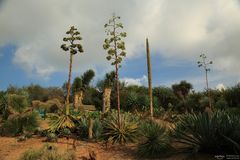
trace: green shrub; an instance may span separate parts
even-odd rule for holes
[[[95,139],[100,139],[102,134],[103,129],[102,124],[99,118],[98,118],[94,120],[93,129],[93,135]]]
[[[152,158],[159,158],[159,157],[167,154],[172,148],[170,145],[170,142],[168,134],[166,128],[161,126],[158,124],[154,122],[150,121],[143,123],[140,128],[140,132],[142,136],[139,138],[141,138],[141,142],[138,146],[137,152],[139,156],[143,157]]]
[[[40,159],[40,158],[42,154],[42,153],[37,150],[31,150],[33,149],[29,150],[23,153],[23,154],[20,159],[21,160],[35,160]]]
[[[102,136],[104,140],[113,144],[116,143],[124,144],[124,143],[136,141],[135,140],[138,134],[138,123],[135,118],[134,115],[127,113],[121,114],[121,120],[119,124],[118,119],[118,115],[116,111],[112,111],[104,120],[103,118],[103,132]]]
[[[27,113],[20,115],[15,116],[10,119],[6,120],[3,125],[2,127],[3,131],[3,134],[13,136],[24,133],[24,132],[28,132],[32,133],[36,130],[39,125],[38,120],[37,121],[38,114],[35,112],[31,112],[33,113]]]
[[[58,136],[54,133],[48,132],[50,133],[47,133],[46,137],[47,137],[46,141],[49,142],[57,142]]]
[[[12,107],[15,111],[20,112],[20,113],[23,112],[28,105],[28,101],[27,96],[21,95],[12,94],[8,95],[8,105]]]
[[[215,107],[217,109],[223,110],[227,109],[228,105],[226,100],[222,99],[220,99],[216,102]]]
[[[59,154],[57,148],[55,146],[47,145],[49,144],[45,145],[40,149],[38,150],[34,150],[32,149],[25,152],[23,154],[20,158],[19,160],[76,160],[76,157],[74,151],[70,150],[68,150],[63,154]]]
[[[179,122],[176,125],[174,136],[177,142],[183,143],[193,151],[198,152],[217,154],[221,153],[222,154],[232,154],[240,151],[239,145],[240,143],[240,117],[224,112],[217,111],[212,114],[205,113],[199,114],[189,114],[181,118]]]

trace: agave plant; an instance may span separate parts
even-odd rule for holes
[[[67,114],[67,112],[65,111],[61,111],[60,114],[49,114],[49,131],[52,132],[59,131],[61,129],[67,128],[71,129],[75,127],[75,122],[79,120],[80,118],[80,117],[73,114],[71,112]]]
[[[141,141],[143,142],[138,145],[138,155],[141,156],[151,158],[156,158],[164,155],[173,149],[171,148],[169,137],[166,128],[152,121],[148,121],[143,123],[140,128],[140,132],[142,136],[141,138],[143,138]]]
[[[138,123],[134,118],[134,116],[126,113],[121,115],[120,124],[118,120],[117,112],[114,111],[108,115],[103,121],[103,135],[102,135],[104,140],[113,144],[117,143],[122,144],[135,141],[136,138],[138,134]]]
[[[240,142],[240,120],[239,116],[232,115],[227,113],[218,111],[211,114],[206,113],[196,114],[189,114],[181,118],[177,124],[175,130],[174,136],[176,139],[176,141],[185,144],[188,148],[192,149],[197,152],[214,153],[214,154],[219,153],[233,153],[240,152],[239,146]]]

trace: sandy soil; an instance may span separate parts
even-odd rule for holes
[[[81,157],[84,156],[88,157],[88,155],[90,151],[94,151],[95,152],[97,156],[97,160],[130,160],[143,159],[141,158],[136,158],[135,147],[134,145],[120,146],[109,146],[107,149],[106,146],[101,143],[82,141],[77,141],[76,150],[77,159],[81,160]],[[34,137],[23,142],[18,142],[17,143],[16,138],[6,137],[0,137],[0,160],[18,160],[19,158],[22,153],[29,149],[37,149],[41,148],[44,144],[43,140],[46,138],[44,138]],[[201,160],[214,159],[213,156],[205,155],[200,155],[190,156],[186,154],[177,154],[167,158],[161,158],[164,160]],[[58,147],[59,151],[62,152],[67,149],[73,148],[72,147],[72,140],[67,141],[66,139],[60,139],[59,138],[58,143],[50,143]]]

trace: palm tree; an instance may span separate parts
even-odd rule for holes
[[[80,36],[80,32],[78,32],[76,28],[73,25],[68,32],[65,33],[70,36],[66,37],[64,37],[63,40],[64,42],[68,42],[68,44],[62,44],[61,47],[64,51],[70,51],[69,69],[68,81],[67,90],[66,105],[66,113],[68,116],[69,112],[69,103],[70,89],[71,77],[72,71],[72,67],[73,55],[77,54],[79,52],[83,52],[82,44],[75,42],[83,39]]]

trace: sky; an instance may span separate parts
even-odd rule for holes
[[[127,56],[123,61],[120,71],[120,79],[128,84],[147,85],[147,71],[145,41],[147,36],[149,40],[151,53],[153,86],[170,86],[175,83],[185,80],[193,84],[194,90],[203,90],[205,87],[205,79],[203,69],[197,67],[197,62],[200,54],[204,53],[214,64],[210,66],[209,81],[210,88],[215,88],[219,86],[231,87],[240,81],[240,44],[240,0],[177,0],[110,0],[70,0],[51,0],[43,0],[39,1],[33,0],[0,0],[0,90],[4,90],[11,84],[19,87],[28,85],[32,83],[44,86],[61,86],[67,80],[68,72],[69,55],[61,49],[62,39],[70,26],[75,26],[80,32],[83,38],[82,42],[84,53],[78,54],[74,56],[73,65],[73,78],[80,75],[88,69],[93,69],[96,74],[93,85],[99,80],[103,78],[104,74],[114,69],[110,62],[106,60],[106,51],[101,47],[106,36],[104,25],[113,14],[119,15],[124,26],[123,31],[127,31],[127,36],[125,40]]]

